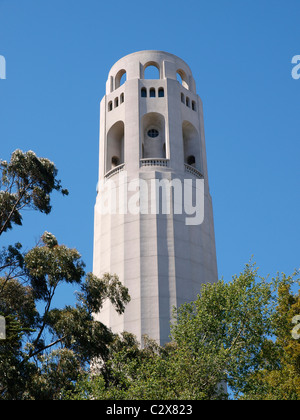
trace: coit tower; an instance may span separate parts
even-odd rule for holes
[[[100,313],[94,316],[117,333],[127,331],[135,334],[140,343],[144,334],[154,339],[163,346],[169,339],[173,308],[196,299],[202,284],[218,281],[212,203],[209,190],[202,102],[196,91],[195,81],[188,65],[181,59],[170,53],[150,50],[138,52],[125,56],[113,65],[108,75],[105,95],[100,104],[100,153],[98,193],[95,208],[93,273],[100,277],[105,273],[117,274],[121,282],[128,288],[131,299],[123,315],[119,315],[108,301]]]

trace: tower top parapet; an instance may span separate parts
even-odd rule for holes
[[[160,79],[171,79],[176,80],[179,74],[183,87],[195,94],[196,92],[196,85],[190,68],[184,60],[170,53],[156,50],[145,50],[143,51],[135,52],[125,56],[116,62],[112,67],[109,72],[106,88],[106,95],[119,88],[122,77],[126,74],[126,80],[139,79],[145,79],[145,70],[150,66],[155,66],[158,70]]]

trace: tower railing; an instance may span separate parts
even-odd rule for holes
[[[105,178],[106,180],[110,178],[116,174],[124,170],[125,164],[125,163],[122,164],[117,166],[109,171],[105,174]]]
[[[202,179],[203,178],[204,178],[203,174],[197,169],[194,167],[188,164],[185,164],[185,172],[189,173],[197,177]]]
[[[169,166],[169,159],[163,158],[154,158],[150,159],[146,158],[146,159],[144,158],[140,160],[141,166],[144,167],[154,166],[167,167]]]

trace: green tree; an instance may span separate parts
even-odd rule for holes
[[[252,400],[300,400],[300,340],[292,334],[295,326],[293,322],[294,317],[300,315],[300,293],[293,293],[294,276],[287,277],[283,274],[282,278],[278,277],[277,282],[278,297],[276,310],[274,317],[273,333],[275,340],[273,347],[268,349],[269,353],[267,358],[272,360],[276,359],[276,363],[270,363],[268,367],[254,373],[250,381],[251,385],[242,398]],[[296,330],[300,330],[297,326]]]
[[[91,274],[85,274],[85,266],[78,251],[59,244],[54,235],[45,231],[38,245],[25,254],[20,243],[2,249],[0,256],[0,315],[6,318],[6,340],[0,340],[0,399],[60,399],[63,391],[72,389],[78,377],[86,371],[91,361],[97,358],[105,359],[109,353],[108,346],[114,339],[112,332],[102,324],[94,320],[93,313],[100,311],[106,299],[110,299],[118,313],[122,313],[130,299],[126,288],[122,286],[117,277],[107,274],[100,279]],[[51,211],[50,196],[54,190],[67,194],[57,177],[57,169],[49,160],[38,157],[32,152],[15,151],[9,163],[1,160],[0,223],[0,235],[12,228],[13,224],[22,225],[21,211],[27,207],[47,214]],[[73,307],[69,306],[62,309],[53,308],[53,299],[62,283],[78,284],[77,304]]]
[[[296,274],[290,277],[280,276],[269,281],[259,277],[255,264],[248,264],[243,272],[227,283],[223,281],[203,285],[196,301],[183,305],[174,312],[175,321],[171,329],[171,342],[162,348],[147,338],[142,349],[131,335],[124,335],[122,339],[117,339],[112,343],[110,355],[98,374],[83,377],[77,384],[75,392],[68,394],[68,398],[81,399],[169,399],[208,400],[229,398],[226,385],[228,385],[235,399],[299,399],[299,340],[292,339],[291,332],[293,325],[291,321],[293,316],[300,313],[299,297],[293,295],[287,285],[297,284]]]
[[[220,281],[214,284],[207,284],[202,287],[201,294],[194,303],[183,305],[177,313],[177,324],[174,325],[172,334],[177,345],[179,354],[186,357],[182,360],[190,359],[195,366],[196,372],[195,379],[199,381],[200,387],[199,392],[206,390],[204,397],[210,399],[222,392],[219,384],[224,383],[228,384],[237,397],[245,392],[248,385],[248,379],[252,372],[261,369],[267,362],[264,356],[265,339],[272,333],[272,319],[274,311],[274,297],[272,284],[259,277],[255,265],[248,264],[243,273],[233,278],[231,282]]]
[[[57,178],[58,171],[53,162],[45,158],[38,158],[34,152],[30,151],[24,153],[20,150],[17,150],[12,154],[10,162],[0,160],[0,235],[12,228],[13,224],[22,225],[22,219],[21,210],[28,208],[34,209],[46,214],[49,214],[51,210],[50,195],[54,190],[61,192],[64,195],[68,195],[68,190],[62,188],[61,183]]]

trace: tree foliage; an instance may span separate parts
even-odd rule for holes
[[[57,178],[57,169],[51,161],[45,158],[38,158],[34,152],[30,151],[24,153],[20,150],[16,150],[12,155],[9,162],[2,160],[0,162],[0,169],[1,173],[0,180],[0,236],[4,232],[12,228],[13,224],[22,225],[22,218],[21,211],[25,208],[32,208],[48,215],[51,210],[50,195],[54,190],[59,191],[64,195],[68,194],[67,190],[62,188],[61,183]]]
[[[96,358],[105,359],[109,353],[108,346],[115,339],[110,329],[94,319],[93,312],[100,311],[106,299],[110,299],[118,312],[123,313],[125,306],[130,300],[127,289],[121,284],[117,277],[107,274],[101,279],[91,274],[85,274],[85,266],[78,251],[59,244],[55,236],[46,231],[36,246],[24,254],[20,243],[2,249],[0,253],[0,316],[4,317],[6,322],[6,340],[0,340],[0,399],[61,399],[62,391],[71,390],[79,376],[88,369],[90,362]],[[29,208],[48,214],[51,210],[50,199],[51,193],[55,190],[67,195],[57,178],[57,169],[49,160],[38,157],[32,152],[15,151],[9,163],[1,160],[0,167],[1,172],[0,211],[0,235],[12,228],[13,224],[22,225],[21,209]],[[76,306],[59,309],[53,307],[53,298],[63,283],[77,284],[79,289]]]
[[[277,305],[274,317],[273,333],[275,338],[273,346],[266,346],[267,355],[267,359],[273,361],[266,368],[254,372],[249,381],[251,385],[243,397],[244,399],[259,400],[300,400],[300,339],[296,339],[292,333],[294,327],[298,332],[297,336],[300,331],[300,323],[295,327],[293,321],[294,317],[300,315],[300,293],[293,293],[293,277],[288,277],[283,275],[281,279],[278,276],[276,280],[278,286]]]
[[[147,338],[142,349],[131,335],[126,334],[112,342],[109,357],[98,373],[83,377],[77,384],[74,392],[65,395],[66,398],[79,399],[98,399],[203,400],[228,399],[229,394],[236,399],[300,399],[299,382],[300,378],[299,363],[300,358],[299,341],[292,338],[292,317],[296,314],[300,314],[299,296],[292,293],[292,286],[298,285],[296,273],[292,277],[280,276],[270,281],[259,277],[254,264],[248,264],[240,275],[233,278],[231,282],[220,281],[213,284],[204,284],[195,302],[185,304],[173,312],[176,320],[172,326],[170,343],[162,348]]]
[[[23,282],[18,278],[11,279],[5,276],[0,279],[0,313],[7,321],[7,340],[0,340],[0,395],[5,399],[58,399],[63,388],[70,389],[80,373],[84,372],[93,359],[98,358],[104,359],[108,353],[108,346],[115,338],[110,329],[94,319],[93,312],[101,309],[105,300],[110,299],[120,314],[124,312],[125,305],[130,300],[127,289],[123,287],[116,276],[106,275],[101,279],[89,274],[84,278],[84,265],[77,250],[68,248],[64,245],[59,245],[53,235],[45,233],[41,239],[40,244],[25,254],[22,274]],[[80,289],[75,307],[68,306],[62,309],[52,308],[52,301],[61,283],[77,283]],[[39,312],[36,304],[44,309]]]

